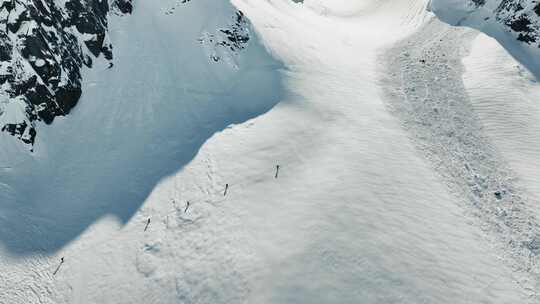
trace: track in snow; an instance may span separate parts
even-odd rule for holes
[[[538,300],[540,296],[537,292],[540,287],[540,225],[530,207],[534,205],[530,197],[517,181],[509,165],[486,135],[466,92],[463,82],[463,66],[461,61],[477,33],[469,29],[453,28],[433,19],[418,32],[404,40],[385,53],[382,60],[384,64],[384,83],[391,83],[386,92],[391,110],[402,122],[405,128],[422,153],[448,184],[452,192],[458,197],[463,198],[463,206],[466,211],[485,232],[487,238],[500,253],[503,260],[515,270],[516,279],[530,295],[532,301]]]
[[[122,227],[108,216],[94,223],[56,254],[66,257],[66,262],[55,278],[48,275],[49,265],[56,268],[57,257],[12,259],[1,268],[9,272],[7,293],[11,302],[56,303],[334,303],[522,303],[522,291],[509,277],[510,270],[495,257],[476,227],[467,224],[454,198],[416,152],[395,118],[387,112],[377,77],[377,55],[381,47],[391,44],[425,20],[424,1],[370,1],[349,11],[350,1],[305,1],[306,7],[286,1],[234,0],[252,21],[261,38],[276,57],[283,59],[286,69],[278,72],[286,91],[281,102],[268,113],[213,134],[182,169],[159,181],[135,215]],[[126,97],[119,93],[113,110],[119,113],[107,121],[112,133],[126,105],[141,106],[130,118],[148,127],[170,115],[170,139],[177,136],[178,120],[173,110],[187,106],[183,122],[191,116],[201,116],[203,122],[219,118],[200,108],[200,102],[179,103],[176,79],[184,77],[183,68],[193,58],[183,58],[179,68],[169,67],[174,79],[162,87],[161,73],[152,73],[151,91],[142,86]],[[164,10],[156,10],[155,3],[149,0],[137,2],[147,10],[139,10],[144,22],[125,25],[131,29],[138,24],[135,33],[155,36],[154,27],[182,31],[174,22],[178,15],[169,15],[163,25]],[[145,36],[127,35],[127,28],[118,28],[120,53],[131,56],[129,62],[154,63],[151,54],[157,52],[136,42],[137,50],[131,46],[131,39],[146,41]],[[40,285],[41,298],[25,298],[24,292],[30,283]],[[135,66],[127,70],[131,76],[146,80],[148,72]],[[144,148],[159,150],[161,139],[149,139]],[[167,52],[159,58],[169,62],[177,50],[157,46]],[[232,113],[220,108],[221,103],[212,103],[210,108],[228,118]],[[187,136],[199,130],[187,124],[180,134]],[[155,112],[155,120],[144,121],[150,111],[159,110],[165,105],[164,112]],[[282,167],[279,179],[274,179],[274,167],[279,163]],[[133,162],[144,171],[155,163]],[[126,83],[120,91],[133,92],[132,83]],[[95,94],[109,86],[96,82]],[[222,193],[225,182],[231,185],[226,198]],[[33,271],[46,272],[33,281]],[[134,143],[126,152],[140,148],[141,143]],[[143,231],[148,217],[153,220],[147,231]],[[192,203],[187,214],[184,208],[189,199]],[[271,87],[256,92],[268,92],[273,93]],[[123,75],[113,75],[118,83]],[[170,150],[179,149],[175,141]]]

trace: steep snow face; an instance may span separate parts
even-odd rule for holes
[[[466,69],[464,76],[464,83],[475,111],[484,127],[485,132],[490,138],[499,152],[507,159],[512,169],[513,180],[519,181],[519,196],[513,203],[523,202],[519,209],[513,210],[512,217],[526,223],[528,227],[520,227],[519,232],[524,236],[521,246],[526,254],[529,261],[527,271],[535,274],[537,278],[536,291],[540,288],[540,236],[540,188],[538,184],[540,165],[538,158],[540,151],[540,107],[537,101],[540,97],[540,85],[535,77],[524,67],[513,59],[495,40],[485,35],[480,35],[473,42],[470,55],[465,58],[464,62]]]
[[[20,144],[11,137],[0,137],[0,236],[4,248],[0,253],[0,298],[12,303],[378,303],[537,303],[516,281],[517,273],[499,258],[508,252],[495,251],[463,201],[417,150],[416,140],[388,110],[387,88],[408,98],[391,100],[428,113],[435,112],[422,97],[430,95],[460,133],[447,143],[445,133],[434,137],[440,153],[466,145],[458,139],[471,139],[463,126],[475,121],[459,103],[467,101],[461,81],[460,51],[455,46],[469,43],[457,30],[426,16],[424,1],[359,1],[350,4],[340,1],[234,0],[235,9],[228,1],[204,0],[139,0],[132,17],[111,20],[110,37],[115,46],[115,68],[107,71],[88,70],[84,76],[82,100],[69,116],[58,119],[37,138],[35,154],[20,153]],[[436,117],[411,117],[414,122],[430,133],[427,123],[438,124]],[[377,61],[385,49],[393,45],[393,61]],[[475,162],[473,169],[493,169],[491,161]],[[431,55],[437,63],[426,67],[418,59]],[[452,168],[465,168],[459,157],[447,165]],[[260,41],[284,64],[285,70],[270,56]],[[477,157],[473,150],[463,150],[468,156]],[[463,170],[449,172],[461,178]],[[492,194],[483,204],[498,199]]]
[[[538,172],[540,172],[540,119],[540,83],[522,65],[517,62],[493,39],[485,35],[479,35],[473,42],[470,55],[464,58],[465,73],[464,77],[464,83],[475,111],[483,124],[485,132],[489,135],[498,148],[510,162],[520,181],[525,183],[525,188],[529,191],[530,199],[537,214],[537,218],[540,218],[540,211],[538,207],[540,200],[540,185],[538,181]],[[540,230],[538,237],[540,241]]]
[[[33,169],[54,174],[34,173],[25,179],[12,171],[27,170],[27,160],[18,158],[4,182],[11,204],[0,212],[10,224],[0,230],[9,247],[34,242],[45,244],[60,235],[58,231],[79,226],[70,219],[89,221],[110,211],[125,217],[142,200],[146,201],[132,219],[120,227],[107,217],[95,223],[62,248],[24,257],[2,253],[0,283],[9,302],[100,303],[524,303],[508,268],[498,260],[477,227],[469,224],[456,200],[420,156],[395,118],[388,113],[379,81],[377,56],[381,48],[396,42],[424,22],[424,3],[407,1],[373,1],[365,9],[346,12],[344,17],[315,8],[332,8],[332,3],[307,0],[302,4],[285,1],[238,0],[233,3],[249,17],[262,40],[287,68],[283,72],[253,38],[238,56],[220,44],[198,38],[216,36],[224,24],[236,23],[237,12],[229,3],[212,0],[186,2],[139,0],[134,16],[114,22],[111,39],[117,47],[117,68],[110,71],[105,78],[91,70],[83,99],[71,116],[59,120],[37,139]],[[53,275],[61,256],[66,258],[57,275]],[[88,136],[71,140],[69,131]],[[215,51],[227,60],[212,61]],[[47,228],[40,233],[27,233],[35,227]],[[29,186],[12,188],[13,180]],[[168,174],[154,188],[156,177]],[[213,135],[230,122],[239,122]],[[278,163],[281,167],[278,179],[274,176]],[[144,231],[148,218],[152,218],[148,231]],[[279,100],[283,101],[261,116]],[[229,183],[227,196],[222,192]],[[103,105],[111,110],[103,114]]]
[[[128,13],[132,10],[131,0],[116,0],[109,4],[108,0],[71,0],[67,1],[23,0],[0,0],[0,7],[0,47],[0,130],[15,136],[27,144],[33,144],[36,136],[36,121],[42,121],[48,124],[52,123],[55,117],[68,114],[78,101],[81,94],[81,72],[83,66],[92,67],[94,59],[101,56],[110,61],[112,67],[112,47],[108,38],[108,17],[110,12]],[[25,103],[24,107],[19,106],[21,101]]]
[[[498,40],[514,57],[530,70],[538,77],[540,76],[540,3],[533,0],[431,0],[430,4],[430,8],[440,19],[453,25],[458,25],[469,26],[484,32]]]
[[[98,218],[107,214],[114,214],[125,223],[142,204],[149,193],[160,179],[178,170],[195,156],[200,146],[213,134],[234,123],[239,123],[268,110],[278,101],[282,90],[278,70],[280,66],[250,34],[250,25],[243,15],[226,1],[200,0],[183,3],[176,1],[164,1],[157,7],[153,1],[140,1],[132,16],[113,18],[108,28],[117,54],[113,69],[90,69],[83,76],[83,94],[79,106],[66,118],[58,119],[50,126],[41,129],[41,136],[36,138],[34,153],[27,153],[24,145],[5,133],[0,138],[0,242],[9,253],[30,254],[39,251],[51,252],[57,250],[79,234]],[[22,101],[12,100],[14,106],[23,107]],[[106,67],[107,60],[95,63]]]
[[[459,199],[476,225],[481,227],[495,251],[501,252],[501,261],[513,268],[517,282],[537,301],[539,295],[535,292],[540,286],[538,244],[540,233],[536,200],[530,197],[530,189],[518,179],[514,169],[515,162],[509,163],[507,156],[512,154],[501,154],[499,148],[507,152],[523,145],[497,145],[493,143],[509,143],[524,137],[524,132],[535,132],[525,125],[514,133],[509,131],[527,119],[523,116],[511,105],[504,106],[504,110],[497,104],[512,91],[534,92],[532,84],[529,88],[511,78],[503,62],[492,57],[493,52],[482,52],[484,66],[466,75],[468,81],[488,87],[487,91],[472,92],[477,99],[486,101],[476,108],[462,79],[464,70],[460,59],[467,54],[467,46],[478,33],[470,29],[451,27],[434,19],[428,26],[403,41],[388,52],[389,59],[384,67],[386,88],[393,111],[401,120],[417,146]],[[488,122],[490,126],[504,125],[507,132],[488,132],[483,122]],[[510,86],[500,83],[496,86],[490,87],[502,76]],[[527,136],[531,142],[530,149],[535,146],[536,138]],[[512,159],[516,160],[516,154],[523,156],[523,153],[514,153]],[[505,99],[505,103],[515,103],[509,99]],[[500,90],[506,93],[500,97]],[[392,84],[400,84],[396,89]],[[483,114],[479,120],[478,113]]]

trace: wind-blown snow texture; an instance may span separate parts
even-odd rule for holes
[[[499,247],[504,254],[503,260],[512,266],[517,273],[521,272],[518,281],[528,290],[537,290],[540,286],[539,250],[538,245],[540,241],[540,227],[534,206],[536,201],[517,183],[515,174],[484,131],[480,120],[476,115],[462,80],[463,67],[460,62],[462,56],[466,53],[467,47],[451,48],[458,42],[467,44],[478,34],[467,29],[447,28],[438,21],[434,19],[426,28],[403,41],[388,52],[389,61],[385,69],[388,73],[385,84],[399,83],[396,87],[387,86],[393,111],[403,122],[404,126],[414,138],[420,150],[447,182],[453,193],[457,194],[469,208],[470,216],[477,220],[495,248]]]
[[[540,146],[535,121],[540,121],[534,101],[539,87],[535,80],[501,48],[482,49],[475,30],[440,23],[427,9],[428,2],[404,0],[233,0],[137,0],[129,16],[109,15],[107,26],[108,40],[114,47],[114,67],[103,55],[93,58],[93,68],[81,68],[81,99],[68,115],[47,126],[38,123],[33,154],[18,138],[0,132],[0,302],[15,303],[529,303],[538,304],[538,253],[535,229],[538,225],[536,204],[538,171],[530,170]],[[6,107],[25,108],[25,98],[9,98]],[[516,101],[507,117],[502,109],[510,97]]]

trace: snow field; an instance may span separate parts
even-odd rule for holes
[[[535,251],[539,228],[531,202],[523,185],[517,182],[515,174],[510,165],[490,139],[470,100],[462,80],[464,69],[460,60],[468,53],[468,47],[477,33],[469,29],[449,27],[434,19],[431,24],[394,47],[387,54],[388,61],[384,79],[385,83],[396,83],[387,91],[392,112],[401,119],[402,123],[422,153],[447,183],[450,190],[457,197],[461,198],[464,211],[484,232],[488,243],[514,271],[513,277],[527,293],[531,304],[538,300],[538,263]],[[478,74],[474,74],[474,79],[479,81]]]
[[[232,3],[249,17],[256,32],[247,53],[237,57],[236,65],[212,64],[196,42],[201,35],[228,21],[235,9],[228,2],[198,0],[183,6],[172,0],[158,6],[152,1],[139,1],[133,17],[114,20],[112,35],[118,60],[111,72],[89,73],[85,96],[72,115],[43,132],[34,157],[5,152],[0,160],[15,167],[0,178],[7,191],[0,193],[2,260],[0,281],[4,298],[14,303],[443,303],[523,303],[530,300],[515,272],[493,248],[482,229],[466,213],[463,201],[448,186],[442,170],[433,170],[433,159],[420,152],[416,129],[402,127],[403,118],[388,110],[388,87],[407,92],[425,86],[425,78],[415,78],[417,49],[398,41],[415,31],[437,50],[435,37],[446,35],[455,39],[444,43],[465,43],[469,36],[455,33],[430,20],[423,1],[392,1],[338,2],[307,0],[302,4],[285,1],[236,0]],[[452,87],[430,86],[437,98],[448,94],[457,101],[466,97],[460,78],[460,54],[452,52],[449,61],[437,65]],[[379,62],[385,49],[397,43],[394,61]],[[462,108],[456,108],[464,126],[472,121]],[[62,255],[67,259],[56,276],[51,275]],[[274,178],[275,167],[281,165],[279,179]],[[223,196],[224,184],[230,184],[228,196]],[[399,57],[405,49],[414,57]],[[392,75],[405,65],[409,71]],[[401,76],[408,78],[406,91]],[[149,217],[151,221],[147,231],[143,231]],[[406,106],[403,115],[412,113]]]

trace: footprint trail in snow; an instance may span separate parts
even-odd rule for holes
[[[540,281],[540,225],[530,208],[534,202],[524,189],[520,186],[507,162],[500,154],[484,133],[479,119],[475,113],[464,86],[462,78],[464,70],[461,60],[467,54],[469,45],[478,34],[471,29],[449,27],[434,18],[419,31],[388,50],[383,57],[384,73],[383,80],[388,85],[386,91],[391,111],[399,118],[418,148],[447,183],[451,192],[462,199],[464,211],[485,231],[485,236],[500,254],[502,259],[514,269],[516,279],[533,299],[539,299]]]

